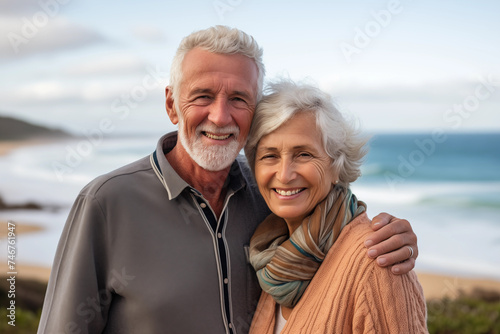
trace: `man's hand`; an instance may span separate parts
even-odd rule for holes
[[[387,213],[381,213],[374,217],[371,224],[374,231],[365,241],[365,245],[368,249],[367,253],[370,258],[376,258],[377,264],[382,267],[392,266],[391,270],[393,274],[405,274],[414,268],[416,259],[418,255],[417,237],[413,231],[410,223],[406,220],[397,218]]]

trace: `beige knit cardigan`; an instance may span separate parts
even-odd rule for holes
[[[374,261],[366,256],[365,239],[372,232],[367,215],[363,213],[345,227],[331,249],[299,302],[294,308],[281,334],[295,333],[300,334],[354,333],[399,334],[428,333],[426,323],[426,306],[422,288],[414,271],[404,275],[393,275],[389,269],[379,267]],[[269,294],[262,292],[250,330],[250,334],[274,334],[276,303]]]

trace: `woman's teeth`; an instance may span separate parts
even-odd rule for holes
[[[292,191],[288,190],[288,191],[276,189],[274,190],[279,194],[283,196],[290,196],[298,193],[302,190],[301,189],[297,189]]]

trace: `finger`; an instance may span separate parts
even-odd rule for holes
[[[371,226],[374,231],[376,231],[389,223],[394,217],[393,216],[389,214],[384,212],[379,214],[372,219]]]
[[[408,246],[405,246],[395,251],[385,254],[381,255],[377,257],[376,261],[379,266],[384,267],[394,265],[407,260],[410,259],[410,255],[412,255],[409,250]]]
[[[408,260],[401,263],[396,264],[392,266],[391,271],[393,274],[400,275],[405,274],[414,269],[415,265],[415,260],[413,257]]]
[[[382,255],[391,254],[395,252],[400,256],[405,256],[398,260],[401,261],[408,259],[410,255],[409,248],[404,246],[411,246],[414,252],[413,256],[416,258],[418,251],[415,243],[414,245],[410,234],[405,233],[394,235],[388,239],[381,242],[373,246],[368,249],[367,254],[370,258],[374,258]]]
[[[414,234],[408,221],[400,219],[395,218],[394,223],[389,224],[384,226],[378,230],[370,234],[365,242],[365,247],[370,247],[374,245],[379,246],[378,244],[384,241],[389,239],[394,236],[401,234],[409,240],[402,240],[409,244],[416,244],[416,240],[412,240],[411,236]],[[405,243],[399,243],[401,244],[396,244],[391,248],[385,249],[386,251],[390,251],[401,247],[405,245]]]

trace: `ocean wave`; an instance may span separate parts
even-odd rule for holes
[[[352,186],[353,190],[360,199],[369,202],[388,203],[392,204],[450,206],[459,207],[484,207],[496,209],[500,209],[500,182],[414,182],[400,185],[394,188],[386,183],[355,182]]]
[[[474,258],[465,259],[462,257],[458,258],[455,256],[444,256],[437,254],[424,254],[420,253],[417,261],[416,262],[416,270],[427,271],[435,273],[441,273],[443,274],[485,278],[500,279],[500,268],[497,263],[491,262],[480,262]],[[453,282],[450,282],[449,286],[452,287]]]
[[[466,197],[458,195],[459,196],[435,197],[427,197],[420,200],[417,204],[428,205],[433,205],[445,207],[475,208],[483,208],[500,209],[500,195],[496,198],[485,197],[481,196],[473,197]]]

